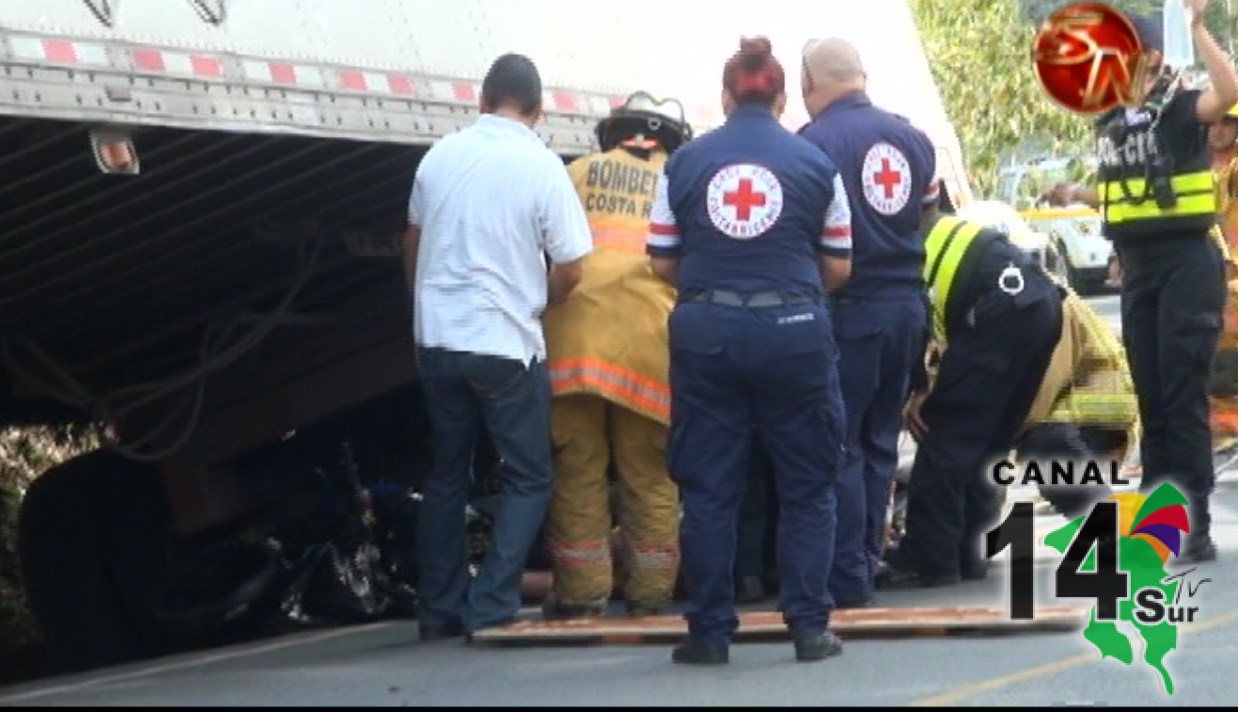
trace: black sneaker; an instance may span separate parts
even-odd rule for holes
[[[761,602],[768,598],[768,594],[760,576],[746,576],[739,579],[737,587],[735,601],[738,604],[749,604]]]
[[[842,641],[832,632],[828,630],[821,634],[795,639],[794,644],[796,658],[797,662],[817,662],[841,654],[843,650]]]
[[[957,574],[923,574],[919,572],[899,569],[891,567],[881,576],[876,580],[877,588],[883,590],[904,590],[943,587],[958,584],[963,579]]]
[[[458,623],[420,623],[418,627],[420,642],[426,643],[462,637],[465,631],[462,624]]]
[[[985,561],[978,564],[963,566],[961,578],[966,581],[981,581],[987,578],[989,570],[989,562]]]
[[[1202,563],[1216,561],[1218,554],[1215,543],[1210,536],[1205,535],[1197,537],[1188,538],[1185,549],[1177,560],[1183,563]]]
[[[725,644],[710,644],[694,641],[689,637],[673,649],[672,661],[677,664],[700,665],[724,665],[729,663],[729,646]]]
[[[465,631],[464,636],[465,642],[469,645],[475,645],[475,635],[479,632],[507,626],[515,622],[517,618],[513,617],[474,627]]]
[[[584,619],[596,619],[604,616],[606,612],[606,603],[574,604],[560,603],[548,600],[542,607],[544,620],[549,621]]]
[[[632,618],[655,617],[661,615],[662,606],[656,604],[644,602],[628,602],[626,607],[627,615]]]

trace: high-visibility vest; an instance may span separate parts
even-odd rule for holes
[[[1126,124],[1125,110],[1118,109],[1107,114],[1098,121],[1100,157],[1098,194],[1107,236],[1111,238],[1145,237],[1167,232],[1197,231],[1202,235],[1215,223],[1218,206],[1215,191],[1215,178],[1201,124],[1196,141],[1172,140],[1157,135],[1161,128],[1154,128],[1157,118],[1136,128]],[[1157,151],[1169,151],[1168,163],[1174,169],[1169,181],[1176,203],[1170,208],[1161,208],[1149,186],[1149,163]],[[1155,115],[1174,105],[1175,95],[1156,95],[1141,109]]]
[[[1179,226],[1190,227],[1206,219],[1205,229],[1210,225],[1218,210],[1213,172],[1209,170],[1178,174],[1171,177],[1171,184],[1178,203],[1172,208],[1161,208],[1148,190],[1146,178],[1132,178],[1102,182],[1099,193],[1103,212],[1109,226],[1120,226],[1142,221],[1156,220],[1168,230]],[[1189,220],[1178,220],[1178,218],[1192,218]]]
[[[967,261],[969,249],[974,246],[983,229],[981,225],[946,216],[941,218],[930,231],[925,241],[926,256],[923,275],[930,297],[934,338],[944,342],[947,335],[948,309],[954,288],[959,281],[961,269]]]

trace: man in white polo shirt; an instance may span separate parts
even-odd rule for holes
[[[419,370],[434,431],[434,466],[427,477],[417,532],[421,639],[451,637],[510,622],[520,605],[520,581],[528,552],[545,517],[552,481],[549,423],[550,394],[541,316],[548,302],[562,301],[581,279],[582,259],[593,245],[587,220],[563,163],[532,130],[542,114],[542,86],[537,69],[527,57],[511,54],[496,59],[483,82],[481,116],[474,125],[437,143],[421,160],[412,189],[404,248],[406,273],[414,298],[414,329]],[[472,477],[473,448],[485,425],[503,462],[502,493],[489,554],[469,587],[465,551],[465,508]]]

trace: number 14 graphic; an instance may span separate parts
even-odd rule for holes
[[[1116,620],[1118,602],[1129,597],[1129,575],[1118,570],[1118,505],[1114,502],[1101,502],[1096,504],[1078,532],[1056,570],[1055,580],[1057,596],[1063,598],[1088,598],[1097,601],[1097,620],[1108,621]],[[1011,618],[1017,620],[1033,620],[1035,615],[1033,505],[1029,502],[1019,502],[1014,505],[1010,514],[1002,524],[987,535],[987,556],[991,559],[1006,548],[1011,547],[1011,573],[1010,602]],[[1097,557],[1090,562],[1089,557],[1094,549]],[[1083,571],[1085,562],[1091,563],[1088,571]]]

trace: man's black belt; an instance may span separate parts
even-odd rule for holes
[[[765,291],[746,294],[729,290],[703,290],[688,296],[684,301],[694,303],[706,303],[739,307],[768,308],[773,307],[815,304],[822,302],[819,297],[791,294],[784,294],[774,291]]]

